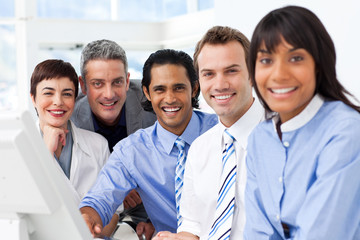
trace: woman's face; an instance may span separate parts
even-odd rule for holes
[[[278,112],[282,123],[285,122],[299,114],[307,105],[311,100],[314,95],[316,83],[315,66],[315,62],[312,56],[309,52],[302,48],[295,48],[282,38],[281,42],[275,49],[273,53],[267,50],[264,43],[259,48],[255,65],[255,78],[258,89],[262,97],[272,111]]]
[[[45,80],[40,81],[36,88],[36,98],[32,94],[31,96],[34,107],[36,108],[39,116],[40,126],[41,130],[45,125],[67,129],[67,123],[70,118],[74,108],[75,102],[75,87],[73,83],[69,78],[65,77],[60,78],[56,78]]]

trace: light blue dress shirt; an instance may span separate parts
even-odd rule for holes
[[[290,232],[290,239],[304,240],[315,239],[342,239],[351,240],[360,239],[360,114],[353,109],[338,101],[323,101],[319,96],[315,96],[306,108],[297,116],[281,125],[282,141],[278,135],[274,125],[276,121],[269,120],[259,124],[249,137],[247,157],[247,171],[248,175],[245,195],[246,221],[244,238],[250,240],[272,239],[270,240],[285,239],[282,223],[288,225]]]
[[[143,129],[137,131],[121,141],[116,145],[106,164],[100,173],[95,184],[81,202],[80,207],[89,206],[95,209],[99,214],[105,226],[109,222],[113,214],[129,192],[133,189],[137,190],[141,197],[148,215],[156,230],[157,231],[167,231],[176,232],[177,222],[175,196],[175,170],[178,154],[178,150],[174,143],[178,136],[166,130],[157,122],[153,126]],[[217,115],[209,114],[198,111],[193,111],[192,117],[187,127],[180,137],[186,142],[185,151],[187,152],[191,143],[200,135],[218,123]]]

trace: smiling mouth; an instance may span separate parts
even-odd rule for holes
[[[49,110],[50,113],[57,115],[61,115],[65,113],[65,111],[53,111]]]
[[[109,103],[99,103],[102,105],[108,107],[115,105],[117,102],[116,100],[115,102]]]
[[[295,90],[297,88],[295,87],[291,87],[287,88],[282,88],[274,89],[270,88],[270,91],[277,94],[285,94]]]
[[[163,107],[162,109],[166,112],[176,112],[180,110],[182,108],[178,107]]]

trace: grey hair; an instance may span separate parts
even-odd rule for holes
[[[119,46],[116,42],[110,40],[102,39],[103,40],[98,40],[88,43],[82,51],[81,55],[80,64],[81,75],[83,80],[86,81],[85,77],[87,73],[86,66],[87,63],[92,60],[119,60],[123,62],[125,70],[125,74],[129,73],[128,72],[128,63],[127,59],[126,54],[123,48]]]

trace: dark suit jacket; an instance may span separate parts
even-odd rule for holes
[[[145,128],[153,125],[156,120],[156,115],[151,112],[144,111],[141,105],[141,103],[145,98],[141,88],[141,84],[140,80],[130,80],[130,84],[125,103],[125,111],[127,134],[129,135],[133,133],[137,130],[141,128]],[[78,96],[75,106],[71,119],[76,126],[80,128],[89,130],[94,132],[94,126],[91,115],[91,110],[88,102],[87,95]]]

